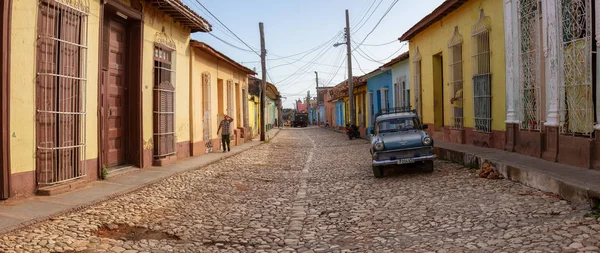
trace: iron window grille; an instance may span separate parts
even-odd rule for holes
[[[455,26],[453,36],[448,43],[450,58],[450,84],[452,95],[451,103],[453,107],[451,121],[451,127],[454,129],[463,129],[464,125],[464,113],[463,108],[464,104],[463,93],[463,64],[462,53],[463,39],[461,34],[459,33],[458,26]]]
[[[368,113],[369,111],[368,119],[369,117],[368,127],[372,126],[371,122],[373,121],[374,109],[373,98],[373,94],[372,92],[368,92],[368,101],[367,105],[369,106]]]
[[[85,165],[86,155],[86,100],[88,33],[89,2],[73,0],[66,2],[56,0],[52,1],[38,0],[37,39],[36,110],[36,176],[38,185],[43,186],[51,185],[83,177],[87,174]]]
[[[248,102],[248,93],[247,89],[243,89],[242,92],[242,97],[243,115],[243,126],[246,128],[250,127],[249,126],[249,121]]]
[[[473,77],[474,99],[474,114],[475,130],[488,133],[492,132],[491,125],[492,120],[491,109],[492,101],[491,86],[491,77],[490,58],[491,54],[490,47],[490,38],[489,38],[491,27],[489,17],[485,16],[483,10],[480,10],[479,20],[473,25],[471,34],[472,40],[472,55]]]
[[[227,80],[227,109],[226,111],[227,115],[232,116],[233,116],[233,101],[234,103],[233,94],[233,81],[231,80]]]
[[[213,151],[212,135],[211,127],[212,129],[211,110],[211,76],[209,72],[202,72],[202,83],[203,105],[203,138],[205,146],[205,152],[209,153]]]
[[[414,57],[413,57],[414,89],[415,104],[415,108],[419,116],[422,117],[422,111],[421,78],[421,56],[418,47],[415,50]]]
[[[520,129],[525,130],[540,130],[541,128],[541,82],[540,37],[540,5],[538,0],[518,0],[518,10],[519,54],[519,111],[520,109],[519,117]]]
[[[154,138],[155,142],[154,149],[154,158],[159,159],[176,153],[175,120],[175,91],[174,80],[175,72],[173,64],[174,47],[167,46],[164,44],[156,44],[154,50],[154,106],[153,110],[154,118]]]
[[[559,28],[560,48],[561,52],[559,55],[561,68],[559,73],[562,80],[559,84],[559,129],[560,133],[577,135],[592,136],[593,132],[594,116],[594,107],[593,75],[592,71],[594,67],[592,59],[592,53],[595,49],[592,40],[593,33],[592,28],[592,21],[593,17],[591,0],[560,0],[559,11],[560,23]]]

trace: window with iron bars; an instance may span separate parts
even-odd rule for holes
[[[593,29],[592,24],[594,12],[593,0],[560,0],[559,11],[560,21],[559,25],[560,35],[561,58],[562,68],[560,74],[562,80],[559,84],[559,110],[560,120],[559,129],[560,133],[589,136],[592,136],[593,132],[594,116],[594,106],[595,94],[593,82],[593,71],[596,67],[592,57],[596,49],[594,43],[592,43]]]
[[[540,77],[541,73],[540,44],[540,35],[541,31],[540,26],[540,5],[539,0],[519,0],[518,4],[519,60],[519,104],[520,114],[519,112],[520,129],[525,130],[541,130],[541,123],[542,103],[540,90],[541,84]]]
[[[154,158],[159,159],[176,153],[175,124],[175,87],[173,81],[175,73],[173,66],[172,56],[174,55],[173,49],[167,48],[162,46],[156,45],[154,49],[154,112]]]
[[[212,152],[213,150],[211,126],[212,126],[211,115],[212,115],[211,111],[211,76],[209,72],[203,72],[202,75],[202,82],[203,104],[203,138],[205,145],[205,152],[208,153]]]
[[[247,89],[243,89],[242,92],[242,98],[243,114],[243,126],[246,128],[250,127],[249,126],[249,120],[248,101],[248,93]]]
[[[227,110],[226,112],[228,116],[233,117],[234,117],[233,112],[234,101],[233,96],[233,81],[231,80],[227,80]]]
[[[415,108],[419,116],[419,117],[423,117],[422,114],[422,105],[421,84],[421,56],[418,49],[416,47],[413,59],[414,88],[414,92],[413,92],[415,99]]]
[[[489,17],[485,17],[483,10],[480,10],[480,16],[478,21],[473,27],[471,36],[472,38],[472,55],[473,77],[474,101],[474,112],[475,130],[488,133],[492,132],[491,125],[492,118],[491,111],[491,101],[492,97],[491,90],[491,79],[490,56],[491,56],[489,35],[490,33],[490,24]]]
[[[89,11],[89,6],[79,1],[70,1],[69,4],[57,1],[39,1],[38,7],[37,32],[37,46],[36,104],[36,177],[38,185],[42,186],[54,184],[82,177],[86,175],[85,161],[86,149],[85,129],[86,115],[85,99],[87,79],[87,30]]]
[[[368,104],[367,102],[369,109],[369,113],[368,118],[369,120],[368,125],[369,127],[372,126],[372,122],[375,120],[373,119],[374,113],[374,108],[373,99],[374,97],[372,92],[368,92]]]
[[[463,43],[462,36],[459,32],[457,25],[454,30],[454,34],[448,44],[450,57],[450,77],[452,93],[451,103],[453,110],[452,109],[451,127],[455,129],[463,129],[464,125],[463,106],[464,101],[463,98],[463,70],[462,47]]]

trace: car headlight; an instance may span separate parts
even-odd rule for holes
[[[422,143],[425,145],[431,145],[432,143],[432,138],[431,138],[427,136],[422,139]]]
[[[375,150],[376,150],[380,151],[384,149],[384,146],[382,142],[378,142],[374,144],[374,146]]]

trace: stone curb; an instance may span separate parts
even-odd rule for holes
[[[483,163],[487,162],[491,163],[504,178],[520,183],[524,185],[544,191],[556,194],[568,201],[575,203],[589,203],[591,207],[595,207],[600,199],[600,187],[587,187],[581,183],[567,178],[561,178],[560,176],[521,164],[507,160],[499,159],[490,157],[483,153],[477,153],[451,149],[449,148],[436,146],[434,148],[438,158],[446,160],[473,168],[480,168]]]
[[[4,228],[0,228],[0,236],[7,233],[17,231],[26,227],[61,216],[76,212],[94,205],[114,199],[130,193],[136,192],[146,187],[175,176],[177,176],[187,172],[200,169],[208,166],[223,160],[240,154],[255,147],[265,144],[263,141],[255,145],[251,145],[237,152],[227,154],[212,161],[209,161],[203,164],[195,166],[190,166],[190,167],[174,173],[166,175],[146,183],[134,186],[129,189],[114,193],[109,195],[89,202],[84,204],[74,206],[65,210],[61,211],[42,217],[34,218],[23,222],[16,225]],[[271,139],[275,138],[279,132],[278,130]],[[140,172],[144,171],[142,168]]]
[[[592,207],[596,207],[600,202],[600,186],[592,187],[587,187],[573,180],[569,180],[523,165],[508,161],[488,157],[484,153],[472,153],[443,147],[435,146],[435,152],[439,159],[443,159],[469,167],[475,167],[479,168],[486,161],[492,163],[498,171],[504,178],[547,192],[558,194],[561,198],[574,203],[584,203],[588,204]],[[343,131],[331,128],[323,128],[336,132],[346,134]],[[361,136],[362,139],[369,140],[368,137]]]

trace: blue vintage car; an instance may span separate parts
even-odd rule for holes
[[[375,116],[374,123],[374,130],[371,130],[371,141],[372,167],[375,178],[384,176],[384,166],[392,165],[415,164],[419,166],[426,172],[433,172],[434,168],[433,160],[437,157],[434,153],[434,140],[424,131],[428,126],[422,125],[415,110],[391,109],[379,113]]]

